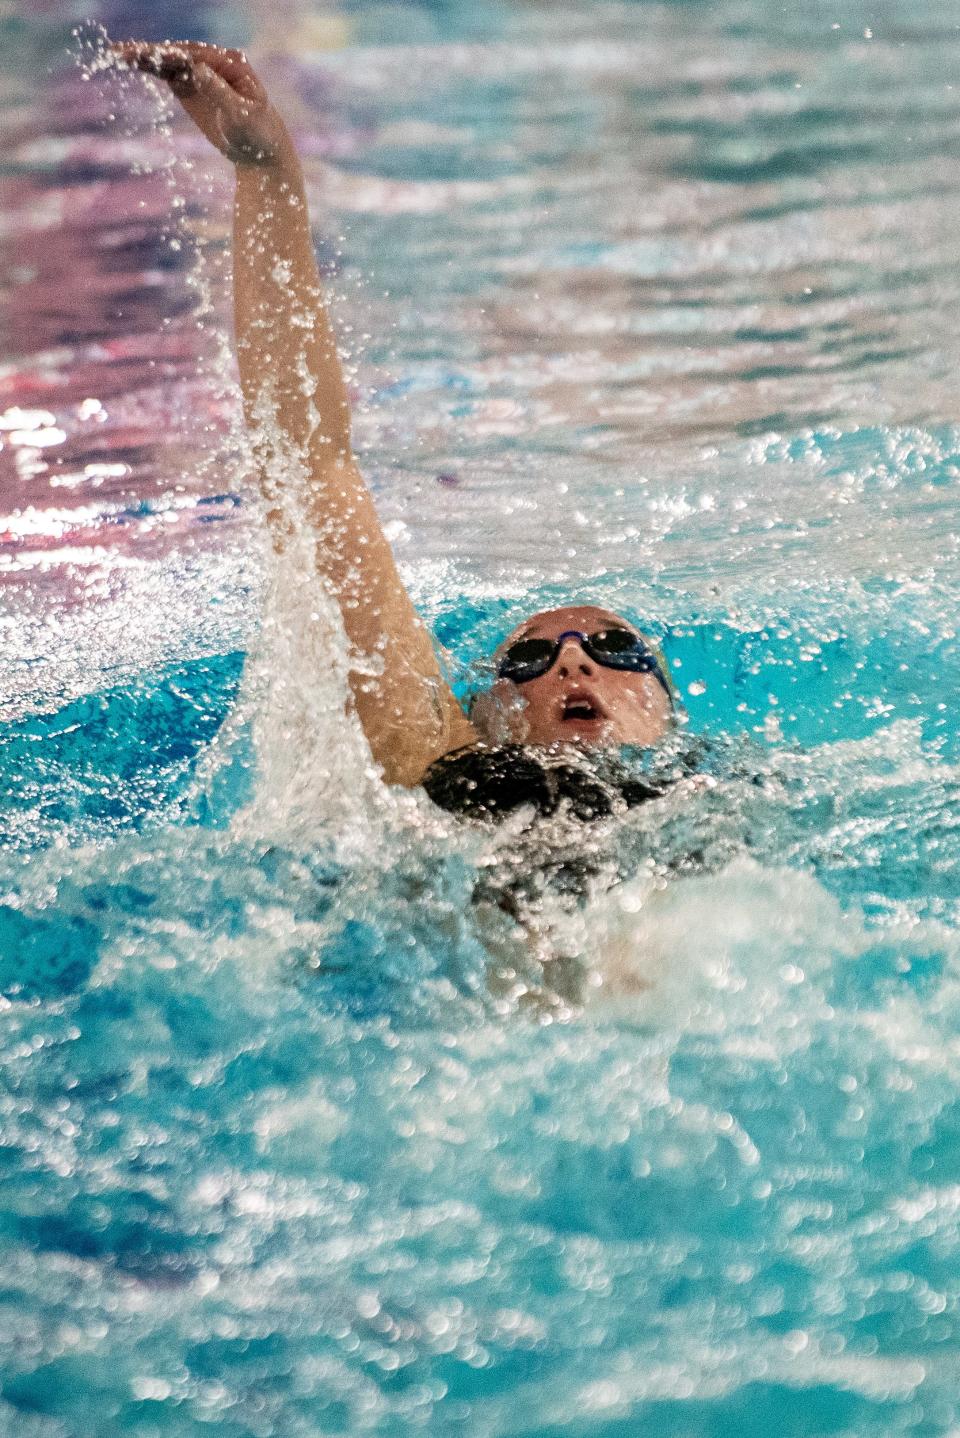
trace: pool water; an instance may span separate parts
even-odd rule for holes
[[[317,1438],[340,1434],[569,1438],[956,1435],[960,1430],[960,779],[958,612],[960,25],[946,4],[578,3],[167,3],[0,8],[2,362],[0,366],[0,1433],[5,1438]],[[248,46],[298,137],[355,393],[357,447],[415,600],[445,647],[459,693],[484,683],[483,658],[523,614],[564,601],[598,601],[631,613],[664,643],[683,702],[685,734],[713,745],[702,775],[582,840],[608,878],[581,904],[544,894],[533,947],[471,896],[523,839],[459,827],[417,795],[385,792],[343,716],[343,637],[301,554],[267,552],[227,345],[229,177],[143,80],[95,71],[85,20],[114,33],[179,34]]]

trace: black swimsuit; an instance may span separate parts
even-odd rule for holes
[[[701,791],[709,795],[719,779],[721,800],[729,779],[764,785],[763,761],[737,737],[729,741],[678,733],[656,748],[582,752],[568,746],[558,751],[521,745],[473,746],[445,755],[431,766],[422,782],[430,799],[441,808],[491,827],[516,815],[505,843],[495,843],[478,867],[472,897],[477,906],[494,906],[534,938],[548,932],[550,963],[548,989],[574,1004],[582,1001],[583,957],[565,953],[563,931],[550,928],[559,914],[571,913],[654,863],[658,873],[694,874],[723,864],[744,847],[744,838],[732,839],[717,818],[724,812],[708,802],[667,806],[647,824],[637,807],[666,795],[677,783],[699,774],[709,781]],[[633,812],[637,822],[610,823]],[[519,960],[511,953],[510,972]],[[734,800],[743,801],[738,787]]]
[[[437,806],[468,818],[496,821],[525,806],[532,806],[537,815],[546,817],[562,812],[584,822],[607,817],[661,796],[667,788],[632,773],[619,759],[555,753],[517,744],[492,747],[472,746],[444,756],[431,765],[423,781],[428,796]]]
[[[524,808],[533,811],[494,863],[484,868],[474,888],[474,902],[491,902],[521,923],[527,923],[548,895],[576,905],[586,899],[598,883],[605,888],[622,876],[613,872],[596,831],[589,835],[583,826],[621,814],[664,793],[670,783],[654,783],[629,768],[617,753],[580,753],[569,748],[559,751],[514,744],[499,746],[476,745],[447,754],[430,766],[422,783],[433,803],[461,817],[495,823]]]

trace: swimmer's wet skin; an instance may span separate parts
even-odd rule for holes
[[[275,480],[295,456],[307,477],[302,516],[315,532],[318,570],[337,599],[349,643],[359,662],[351,674],[351,699],[375,760],[389,783],[411,786],[424,782],[431,796],[452,792],[450,775],[482,760],[462,758],[461,751],[495,750],[494,769],[516,768],[515,788],[523,789],[538,761],[527,750],[609,751],[623,745],[653,747],[667,734],[674,720],[669,678],[648,644],[626,618],[596,606],[569,606],[534,615],[515,630],[500,651],[495,684],[464,713],[442,674],[432,642],[409,597],[353,453],[347,392],[312,245],[302,170],[288,131],[242,52],[194,42],[152,44],[129,40],[110,47],[117,60],[166,82],[201,132],[235,166],[234,247],[235,336],[246,416],[279,545],[288,522]]]

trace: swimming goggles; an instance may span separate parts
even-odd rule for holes
[[[564,631],[554,640],[539,638],[519,639],[504,652],[497,665],[497,675],[519,685],[544,675],[556,661],[565,640],[575,638],[585,653],[602,667],[635,673],[652,673],[673,701],[672,691],[661,661],[640,635],[626,628],[612,627],[588,635],[580,631]]]

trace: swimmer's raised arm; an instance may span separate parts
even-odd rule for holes
[[[199,129],[236,167],[234,222],[234,303],[236,343],[245,411],[266,496],[276,498],[275,477],[299,463],[307,476],[306,515],[317,536],[317,566],[338,602],[348,638],[366,672],[351,675],[352,698],[374,756],[389,782],[416,785],[432,760],[477,738],[441,673],[432,642],[403,585],[372,500],[352,453],[349,401],[311,240],[302,170],[292,140],[243,53],[189,41],[158,45],[129,41],[113,47],[121,60],[166,81]],[[271,513],[282,543],[281,512]]]

